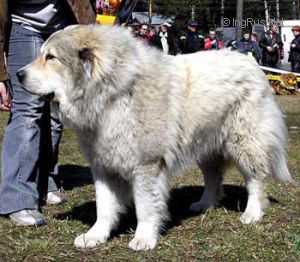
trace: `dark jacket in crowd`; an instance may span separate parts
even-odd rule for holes
[[[295,37],[291,43],[289,57],[289,62],[291,62],[291,69],[293,72],[297,72],[300,73],[300,35],[299,35]]]
[[[266,66],[275,67],[276,67],[281,58],[281,57],[283,53],[283,43],[279,34],[275,33],[273,33],[269,31],[263,34],[261,39],[259,43],[259,45],[262,49],[262,64]],[[270,52],[267,49],[268,46],[272,47],[274,50]]]
[[[162,37],[165,37],[167,39],[168,49],[169,49],[168,54],[173,55],[175,55],[179,53],[178,41],[177,40],[176,36],[170,31],[169,31],[165,34],[162,32],[158,32],[154,38],[151,44],[161,50],[163,50],[162,39]]]
[[[189,30],[187,33],[180,38],[181,42],[181,47],[182,53],[186,54],[193,53],[203,50],[204,50],[205,46],[205,40],[203,35],[198,32],[193,32]]]
[[[261,51],[257,43],[249,39],[242,38],[241,40],[236,42],[235,45],[236,49],[241,53],[248,55],[250,53],[255,58],[257,62],[259,62],[261,58]]]

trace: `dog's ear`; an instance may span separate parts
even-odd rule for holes
[[[79,57],[83,64],[84,69],[86,74],[88,78],[91,78],[93,67],[93,61],[94,57],[92,49],[88,48],[83,48],[79,50]]]

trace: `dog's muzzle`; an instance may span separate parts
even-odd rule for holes
[[[38,95],[36,93],[32,92],[33,91],[27,89],[24,85],[26,78],[26,71],[21,69],[22,70],[17,71],[16,75],[19,81],[23,86],[24,89],[28,92],[34,95]],[[54,92],[52,92],[46,95],[41,96],[41,98],[46,100],[50,102],[53,100],[55,95]]]

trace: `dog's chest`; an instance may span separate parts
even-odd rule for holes
[[[96,150],[101,157],[103,163],[106,168],[121,174],[130,172],[134,167],[137,163],[136,141],[130,138],[132,135],[124,130],[123,134],[118,131],[113,132],[104,134],[98,141],[99,145]],[[125,136],[127,132],[128,136]]]
[[[131,172],[131,171],[137,163],[138,161],[137,143],[135,131],[135,120],[130,111],[129,107],[125,107],[123,108],[115,108],[108,113],[102,120],[98,131],[96,135],[95,152],[100,157],[103,164],[106,168],[119,173],[119,174]]]

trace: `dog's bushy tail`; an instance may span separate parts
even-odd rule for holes
[[[228,126],[231,126],[227,144],[227,151],[242,172],[247,177],[253,177],[257,176],[257,179],[262,179],[266,177],[273,177],[277,180],[284,182],[295,184],[295,182],[291,175],[287,166],[286,150],[287,144],[287,130],[282,113],[274,98],[271,94],[264,95],[260,95],[261,99],[257,99],[257,94],[253,94],[253,99],[250,98],[239,105],[233,115],[233,119],[228,118]]]
[[[296,184],[296,183],[289,171],[287,164],[286,152],[288,132],[284,120],[284,116],[279,107],[275,101],[273,97],[266,97],[263,107],[264,120],[262,122],[260,128],[263,129],[264,134],[262,143],[266,146],[268,152],[267,152],[269,163],[271,167],[272,176],[276,179],[280,181],[289,183]]]

